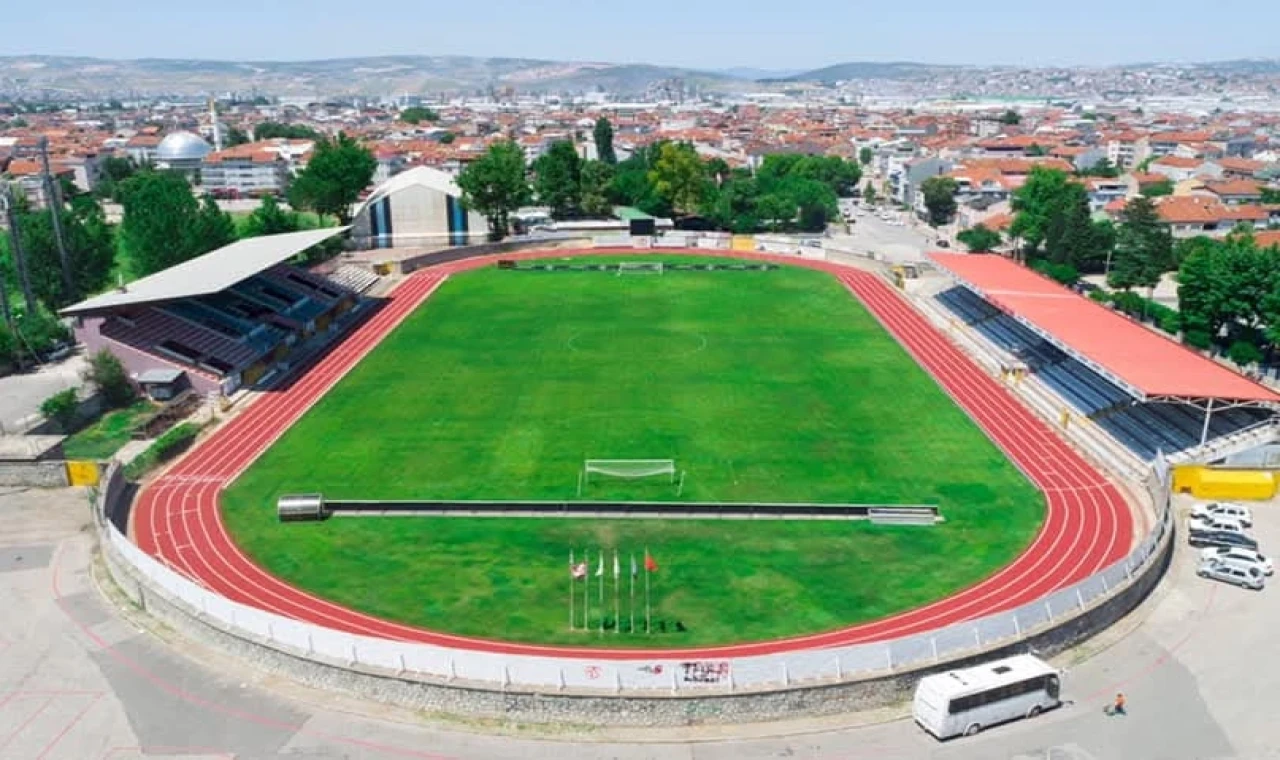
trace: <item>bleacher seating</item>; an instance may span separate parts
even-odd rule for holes
[[[248,365],[261,355],[261,351],[249,342],[237,340],[198,323],[185,320],[157,308],[145,308],[125,318],[108,317],[100,329],[103,336],[144,351],[163,354],[210,374],[221,375]]]
[[[371,271],[362,267],[348,264],[339,267],[327,278],[335,283],[357,294],[365,293],[380,279],[378,275]]]
[[[1153,458],[1159,452],[1169,454],[1198,446],[1204,433],[1204,412],[1184,404],[1160,402],[1140,403],[1124,390],[1051,344],[1010,316],[1005,314],[967,288],[953,287],[935,296],[948,310],[996,346],[1021,359],[1031,372],[1081,414],[1092,419],[1120,443],[1144,459]],[[1234,408],[1214,413],[1210,418],[1208,440],[1225,437],[1272,417],[1270,409]]]

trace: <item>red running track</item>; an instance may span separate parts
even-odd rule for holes
[[[776,261],[824,270],[839,278],[1046,496],[1046,520],[1034,541],[1012,564],[951,597],[893,616],[829,632],[747,644],[665,651],[532,645],[438,633],[376,618],[325,600],[286,583],[254,564],[232,541],[222,521],[218,501],[220,493],[352,367],[432,293],[450,273],[489,264],[499,257],[484,257],[419,271],[395,289],[387,304],[284,390],[263,395],[141,491],[132,516],[138,546],[178,571],[231,600],[284,616],[349,633],[501,653],[624,659],[748,656],[878,641],[915,634],[1017,607],[1070,585],[1123,557],[1130,548],[1134,527],[1130,509],[1120,492],[1003,388],[966,357],[886,283],[870,273],[792,258],[733,252],[720,255]],[[556,257],[588,252],[560,250],[501,256],[505,258]]]

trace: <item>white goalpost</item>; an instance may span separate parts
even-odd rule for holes
[[[677,470],[675,459],[586,459],[579,474],[578,489],[578,497],[582,496],[584,488],[590,484],[594,475],[597,481],[603,478],[617,478],[630,480],[662,477],[676,487],[676,496],[680,495],[683,489],[684,473]]]
[[[662,262],[622,262],[618,264],[617,275],[621,276],[625,274],[663,274],[664,267]]]

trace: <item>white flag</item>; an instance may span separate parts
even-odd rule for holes
[[[604,557],[603,552],[600,552],[598,566],[595,574],[597,578],[598,577],[602,577],[604,575],[605,571]]]
[[[616,548],[613,559],[613,577],[617,580],[620,576],[621,569],[620,567],[619,556]]]

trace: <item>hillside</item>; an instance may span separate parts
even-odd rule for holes
[[[678,78],[693,86],[731,88],[740,81],[726,74],[652,65],[549,61],[527,59],[450,56],[393,56],[303,61],[223,61],[164,59],[113,60],[58,56],[0,56],[0,95],[16,96],[56,93],[89,96],[133,94],[146,95],[205,95],[232,92],[261,92],[281,96],[362,94],[368,96],[472,91],[510,87],[521,92],[581,91],[602,88],[618,93],[640,93],[655,83]]]

